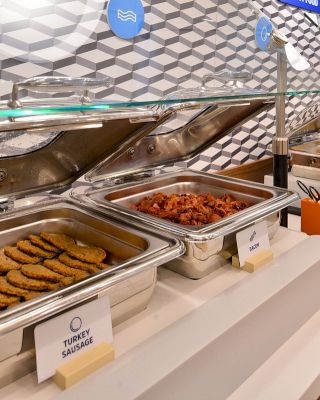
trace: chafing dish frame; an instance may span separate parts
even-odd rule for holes
[[[174,238],[164,239],[163,235],[156,238],[157,234],[149,232],[140,225],[135,227],[125,225],[120,221],[115,220],[111,215],[103,214],[96,209],[78,204],[70,199],[63,199],[60,197],[52,198],[52,195],[49,201],[36,204],[6,213],[0,217],[0,222],[8,223],[8,221],[38,213],[41,211],[58,209],[64,207],[72,209],[84,213],[105,224],[113,225],[123,230],[125,229],[132,233],[141,237],[148,243],[148,248],[141,254],[137,256],[120,263],[106,270],[99,272],[69,286],[62,288],[16,306],[0,312],[0,336],[8,333],[16,329],[24,328],[56,314],[91,298],[120,282],[144,271],[157,266],[182,253],[183,249],[182,244]],[[157,246],[153,242],[152,235],[156,240]],[[5,230],[0,236],[6,234]],[[163,245],[157,248],[161,242]],[[15,230],[20,229],[16,227]]]
[[[118,247],[125,250],[126,246],[132,249],[124,254],[123,260],[117,259],[111,268],[99,272],[69,286],[45,294],[16,306],[0,312],[0,369],[3,373],[0,380],[0,387],[8,384],[35,369],[33,330],[36,324],[65,311],[101,296],[107,295],[110,301],[112,322],[114,326],[143,310],[148,304],[156,285],[157,267],[172,258],[176,257],[184,252],[184,247],[182,243],[173,238],[166,238],[162,235],[152,234],[138,223],[134,228],[100,212],[92,207],[89,208],[70,199],[51,195],[39,197],[28,197],[28,206],[22,206],[0,215],[0,240],[2,245],[11,244],[25,236],[26,232],[34,232],[46,225],[59,225],[62,221],[66,224],[71,222],[76,225],[75,229],[82,225],[90,234],[106,236],[109,240],[118,242]],[[22,220],[26,221],[17,227],[16,222]],[[124,234],[129,238],[125,246]]]
[[[320,157],[320,151],[316,151],[320,146],[320,101],[313,103],[297,115],[290,123],[286,130],[286,135],[289,139],[289,145],[290,165],[292,168],[292,175],[313,179],[319,179]]]
[[[181,170],[177,172],[162,174],[134,184],[124,184],[113,187],[107,186],[97,189],[89,190],[83,194],[78,194],[75,189],[71,195],[84,203],[97,207],[108,212],[112,212],[124,221],[136,223],[140,222],[156,231],[160,230],[176,237],[184,242],[187,252],[182,256],[168,263],[167,267],[176,271],[189,278],[198,279],[206,275],[221,266],[223,261],[218,252],[235,243],[235,233],[263,219],[267,221],[270,237],[274,234],[279,224],[279,211],[300,198],[296,193],[284,189],[276,188],[228,177],[196,171]],[[168,193],[177,192],[174,183],[187,181],[193,182],[202,181],[212,183],[211,187],[216,189],[213,193],[221,192],[236,194],[236,198],[251,198],[245,192],[249,190],[255,193],[252,198],[257,203],[244,210],[211,224],[200,226],[188,226],[176,224],[129,208],[123,202],[128,202],[128,198],[134,203],[143,197],[157,191]],[[263,194],[268,198],[263,201],[258,200],[258,193]],[[195,193],[201,193],[198,189]],[[189,194],[195,192],[190,190]]]

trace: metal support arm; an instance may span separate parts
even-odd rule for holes
[[[286,119],[285,108],[285,95],[278,95],[276,99],[276,135],[273,140],[273,146],[272,146],[274,158],[273,165],[273,181],[275,187],[288,188],[288,139],[285,135],[285,123]],[[277,51],[277,91],[280,93],[285,93],[287,89],[287,60],[283,51]],[[281,218],[280,222],[281,226],[288,227],[288,209],[286,208],[281,213]]]

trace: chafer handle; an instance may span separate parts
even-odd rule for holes
[[[83,90],[83,93],[80,98],[80,102],[84,104],[90,102],[89,89],[104,87],[109,87],[111,83],[109,78],[102,79],[84,78],[62,77],[34,77],[23,81],[14,83],[12,91],[11,99],[8,103],[8,106],[15,109],[23,107],[19,99],[19,89],[26,89],[35,92],[44,92],[48,93],[52,92],[59,93],[74,92]]]
[[[212,80],[216,80],[223,83],[224,85],[235,89],[242,88],[244,85],[244,83],[252,79],[253,74],[247,71],[235,72],[227,70],[223,70],[216,73],[211,74],[207,74],[203,76],[201,86],[201,90],[207,90],[208,88],[207,83]]]

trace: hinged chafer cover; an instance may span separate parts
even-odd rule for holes
[[[286,130],[286,134],[290,141],[292,145],[305,142],[310,140],[314,140],[317,136],[318,140],[320,137],[319,133],[320,129],[320,101],[313,103],[308,107],[294,117],[294,118],[289,124]]]
[[[126,103],[98,102],[90,102],[89,90],[98,86],[109,84],[108,80],[50,77],[34,78],[14,85],[11,100],[0,107],[0,131],[4,138],[3,143],[22,134],[27,142],[31,142],[36,135],[44,135],[45,139],[42,143],[18,154],[2,154],[0,161],[0,197],[18,196],[66,186],[85,174],[88,180],[95,181],[105,178],[111,179],[151,169],[163,164],[169,164],[196,155],[227,134],[237,126],[261,112],[273,106],[275,99],[259,91],[244,88],[243,82],[251,77],[246,73],[231,73],[227,71],[211,76],[204,76],[201,87],[176,92],[164,99],[153,102],[130,102]],[[35,92],[64,93],[81,91],[80,104],[79,98],[31,100],[20,101],[19,95],[21,89]],[[224,82],[224,86],[216,87],[207,85],[211,79]]]

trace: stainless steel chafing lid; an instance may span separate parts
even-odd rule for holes
[[[141,107],[111,108],[98,106],[85,111],[72,109],[75,102],[73,97],[66,100],[52,99],[59,105],[70,104],[70,113],[59,113],[56,107],[53,113],[45,111],[44,115],[31,115],[0,120],[0,132],[13,132],[21,129],[30,135],[41,132],[52,132],[52,140],[48,140],[46,145],[22,154],[0,158],[0,198],[23,195],[66,186],[85,174],[88,181],[96,181],[107,178],[113,180],[133,174],[142,174],[158,166],[193,157],[227,134],[237,126],[261,112],[273,106],[275,99],[256,91],[250,91],[252,98],[248,97],[248,92],[240,81],[248,79],[247,75],[226,72],[211,76],[205,76],[200,89],[170,95],[172,99],[176,99],[175,104],[152,107]],[[56,93],[82,91],[81,100],[82,104],[89,102],[89,89],[108,85],[108,81],[77,78],[43,78],[32,79],[15,84],[9,106],[13,109],[34,105],[34,101],[20,102],[19,97],[19,89],[37,92],[52,92]],[[214,89],[206,85],[211,78],[233,83]],[[190,113],[180,125],[176,123],[181,113]],[[37,101],[37,108],[40,104],[48,106],[47,100]],[[175,129],[167,128],[169,122],[175,124]],[[231,95],[229,100],[225,97],[227,88]],[[241,100],[241,93],[246,95],[245,100]],[[240,96],[240,100],[234,95],[235,93]]]
[[[295,116],[293,120],[289,124],[286,130],[286,135],[289,139],[290,146],[293,150],[295,146],[310,142],[315,140],[320,139],[320,102],[316,102],[311,105]]]
[[[6,118],[0,119],[0,132],[2,132],[2,150],[5,146],[10,149],[10,143],[20,137],[21,132],[27,141],[32,142],[37,135],[46,135],[47,140],[41,143],[34,149],[23,151],[18,154],[2,154],[0,161],[0,198],[15,197],[65,186],[73,182],[104,159],[107,155],[112,158],[125,151],[135,142],[151,132],[160,124],[168,118],[166,113],[159,114],[156,109],[139,107],[121,108],[115,109],[104,107],[86,111],[73,111],[72,106],[76,104],[75,99],[55,99],[49,104],[53,106],[60,105],[70,105],[71,111],[67,113],[54,112],[50,114],[47,110],[42,114]],[[107,80],[102,81],[90,79],[66,78],[33,78],[14,85],[12,97],[8,104],[11,108],[18,109],[26,106],[48,107],[48,100],[20,102],[18,94],[20,89],[30,89],[37,92],[64,92],[82,90],[81,103],[88,102],[89,89],[108,84]],[[8,109],[7,105],[2,104],[2,108]]]
[[[223,71],[219,73],[204,76],[200,87],[180,90],[167,96],[164,101],[176,100],[187,101],[186,103],[176,104],[164,110],[171,115],[170,120],[162,124],[149,135],[144,137],[127,151],[116,158],[111,155],[85,176],[87,180],[93,182],[106,179],[120,183],[136,179],[140,174],[144,176],[147,171],[151,171],[160,166],[166,165],[192,158],[209,147],[236,128],[263,111],[270,109],[274,106],[274,97],[269,97],[263,92],[245,87],[244,83],[251,79],[251,75],[246,72],[235,73],[228,71]],[[221,87],[207,85],[212,80],[224,83]]]
[[[252,79],[252,74],[246,71],[235,72],[227,70],[223,70],[219,72],[211,74],[207,74],[202,77],[201,85],[199,87],[182,89],[168,95],[166,98],[169,99],[202,98],[206,98],[212,96],[229,97],[231,94],[236,95],[251,95],[266,94],[263,91],[247,87],[244,85]],[[208,84],[213,80],[213,86]],[[223,85],[217,86],[217,82],[221,83]]]

